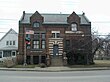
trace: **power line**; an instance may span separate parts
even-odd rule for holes
[[[4,19],[0,18],[0,21],[11,21],[9,20],[14,21],[19,21],[16,19],[6,19],[2,18]]]
[[[93,21],[90,23],[110,23],[110,21]]]

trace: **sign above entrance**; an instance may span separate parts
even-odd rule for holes
[[[26,30],[25,34],[34,34],[34,31],[32,30]]]

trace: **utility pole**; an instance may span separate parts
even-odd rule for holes
[[[27,65],[26,60],[26,44],[25,37],[26,39],[26,34],[24,32],[24,64],[22,65],[26,66]]]
[[[29,34],[27,35],[34,34],[34,31],[32,30],[27,29],[27,31],[25,28],[24,39],[24,66],[28,65],[27,64],[26,60],[27,58],[27,45],[31,45],[30,40],[32,40],[25,35]]]

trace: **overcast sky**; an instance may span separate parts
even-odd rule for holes
[[[41,13],[55,13],[70,14],[74,11],[78,14],[82,14],[82,12],[85,12],[86,17],[91,21],[92,25],[92,29],[94,29],[94,30],[99,32],[101,34],[106,34],[110,33],[110,9],[109,11],[110,5],[110,0],[0,0],[0,39],[2,35],[3,36],[4,33],[1,32],[6,32],[11,28],[13,28],[17,33],[18,31],[18,22],[22,15],[23,11],[25,11],[27,13],[35,13],[33,12],[37,11]]]

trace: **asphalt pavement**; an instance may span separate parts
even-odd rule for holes
[[[10,82],[8,81],[13,82],[110,82],[110,71],[108,70],[102,70],[86,71],[72,71],[56,72],[43,72],[27,71],[2,71],[1,69],[0,74],[0,82]]]

